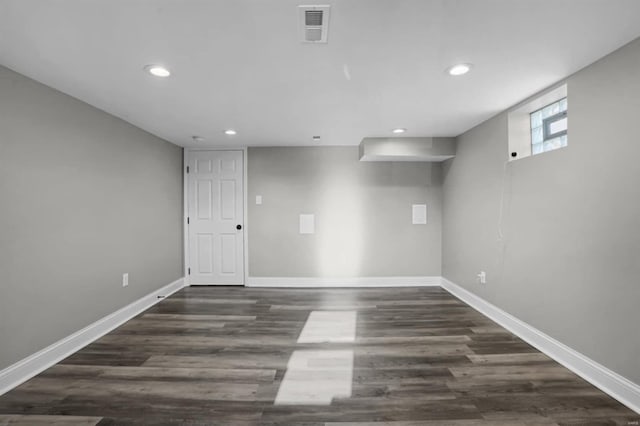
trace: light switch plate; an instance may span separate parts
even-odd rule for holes
[[[256,198],[256,205],[261,205],[262,203],[262,197],[261,195],[257,195]]]
[[[300,214],[299,219],[299,230],[300,234],[315,234],[315,221],[314,214]]]
[[[128,286],[129,282],[129,277],[128,273],[124,273],[122,277],[122,287],[124,287]]]

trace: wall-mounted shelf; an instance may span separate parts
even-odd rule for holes
[[[360,144],[360,161],[395,161],[418,162],[442,162],[455,156],[455,138],[441,137],[398,137],[394,138],[364,138]]]

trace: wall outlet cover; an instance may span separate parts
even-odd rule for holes
[[[314,214],[300,214],[299,219],[299,234],[315,234],[315,219]]]
[[[412,224],[427,224],[427,208],[426,204],[413,204],[412,207]]]

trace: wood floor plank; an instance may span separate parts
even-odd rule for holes
[[[231,287],[187,287],[1,397],[0,395],[0,425],[79,424],[86,425],[232,425],[435,426],[627,425],[640,421],[639,416],[440,288],[304,289],[258,289]],[[352,338],[340,329],[334,342],[331,330],[339,324],[332,320],[314,329],[323,331],[318,343],[298,343],[298,338],[313,311],[355,311],[355,334]]]
[[[100,417],[74,416],[61,416],[39,415],[4,415],[0,414],[0,426],[36,426],[40,425],[59,426],[93,426],[98,424],[103,419]]]
[[[160,380],[165,381],[181,380],[204,381],[211,383],[217,382],[240,383],[260,383],[265,382],[272,383],[276,373],[276,369],[253,369],[245,368],[239,369],[217,368],[136,367],[119,367],[58,364],[43,372],[39,377],[48,378],[93,378],[116,379],[135,381]]]
[[[225,315],[203,314],[196,315],[186,314],[167,314],[147,313],[142,316],[142,318],[165,320],[195,321],[254,321],[257,317],[249,315]]]
[[[486,420],[476,419],[454,420],[435,420],[407,421],[392,421],[370,422],[327,422],[323,424],[326,426],[480,426],[478,425],[490,426],[558,426],[558,424],[552,420],[547,418],[542,418],[539,420],[515,420],[511,419],[507,420]]]

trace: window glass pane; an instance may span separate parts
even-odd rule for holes
[[[531,114],[531,128],[541,127],[542,125],[542,114],[540,110]]]
[[[554,134],[568,130],[567,129],[567,119],[566,117],[559,120],[554,121],[549,124],[549,132],[550,134]]]
[[[544,152],[543,145],[542,143],[537,143],[539,144],[533,144],[532,147],[532,153],[533,155],[538,154]]]
[[[558,101],[542,109],[542,118],[546,118],[556,114],[560,112],[560,101]]]
[[[549,151],[557,149],[561,147],[561,143],[560,138],[555,138],[548,141],[545,141],[543,145],[544,145],[544,152]]]
[[[560,112],[561,111],[566,111],[567,109],[567,98],[565,98],[559,101]]]
[[[552,112],[553,108],[553,105],[555,104],[552,104],[542,109],[542,117],[543,119],[549,117],[555,113]]]
[[[568,130],[568,120],[565,114],[563,118],[560,114],[568,110],[568,102],[566,97],[558,101],[530,114],[531,138],[531,153],[534,155],[564,147],[568,145],[568,137],[566,133]],[[559,137],[558,133],[565,133]],[[545,140],[545,134],[548,139]]]
[[[532,144],[541,143],[543,140],[543,131],[542,127],[538,127],[533,129],[532,130]]]

